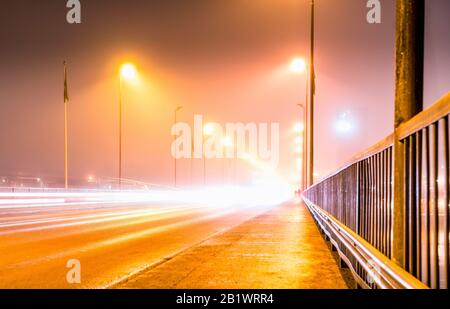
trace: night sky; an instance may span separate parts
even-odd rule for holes
[[[292,75],[286,69],[293,56],[309,57],[309,0],[82,0],[82,22],[79,26],[66,23],[66,0],[0,0],[0,175],[22,174],[45,177],[61,177],[63,169],[63,60],[67,60],[69,79],[69,149],[71,178],[83,178],[89,175],[117,177],[118,83],[118,68],[124,60],[136,63],[143,80],[141,87],[125,86],[124,135],[124,177],[159,183],[172,183],[171,128],[175,106],[184,105],[179,119],[190,123],[195,112],[214,122],[281,122],[281,171],[287,178],[295,175],[295,156],[291,129],[301,113],[296,104],[305,102],[305,75]],[[366,0],[316,0],[316,64],[317,84],[316,107],[316,169],[322,175],[330,172],[359,152],[391,133],[393,127],[395,6],[392,0],[382,0],[382,24],[371,25],[366,22]],[[425,105],[430,105],[450,90],[450,1],[446,0],[427,1],[426,24]],[[354,127],[348,134],[338,134],[336,123],[344,113]],[[189,184],[189,161],[180,161],[180,183]],[[210,180],[218,179],[221,172],[220,162],[208,162]],[[202,174],[200,161],[194,165],[195,178]],[[245,170],[240,174],[244,180],[247,175]]]

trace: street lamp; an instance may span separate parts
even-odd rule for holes
[[[293,59],[292,60],[289,68],[292,73],[298,73],[296,74],[303,73],[307,70],[307,66],[306,62],[303,58],[297,57]]]
[[[177,155],[178,149],[175,149],[176,154],[175,152],[174,165],[174,186],[176,189],[177,185]],[[176,126],[177,122],[177,116],[178,112],[182,110],[183,108],[183,106],[177,106],[175,110],[174,111],[174,126]],[[176,139],[176,136],[174,136],[174,143]]]
[[[122,186],[122,118],[123,102],[122,91],[123,85],[123,80],[134,81],[137,77],[137,71],[134,65],[130,63],[126,63],[121,66],[120,70],[119,79],[119,160],[118,164],[119,174],[119,190]]]
[[[335,128],[337,132],[338,133],[345,136],[350,134],[352,132],[353,128],[353,124],[349,118],[348,115],[350,115],[346,112],[341,114],[335,124]]]
[[[309,96],[307,101],[308,106],[307,111],[308,109],[308,140],[307,138],[308,144],[308,173],[308,186],[313,185],[314,181],[314,111],[315,107],[314,102],[315,90],[316,86],[315,81],[316,78],[315,73],[315,5],[314,0],[311,0],[310,5],[310,12],[311,16],[310,21],[310,51],[309,76]],[[308,82],[307,85],[308,88]]]
[[[306,132],[305,136],[307,137],[305,141],[307,145],[306,165],[307,169],[306,173],[307,175],[307,186],[313,185],[314,179],[314,110],[315,82],[315,67],[314,63],[315,55],[315,5],[314,0],[311,0],[310,5],[310,12],[311,16],[310,23],[310,56],[309,63],[297,57],[292,60],[290,68],[291,72],[296,73],[300,73],[307,72],[306,84],[307,92],[306,90],[307,105],[305,114],[307,115],[308,120],[306,123]]]

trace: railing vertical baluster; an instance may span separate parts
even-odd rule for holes
[[[373,201],[372,190],[373,183],[372,174],[373,176],[372,169],[372,160],[368,158],[368,185],[367,190],[368,198],[367,209],[368,229],[368,240],[371,244],[373,241],[372,234],[372,230],[373,226],[372,221],[373,217],[372,212],[372,199]]]
[[[448,262],[449,254],[448,250],[449,246],[449,239],[448,235],[449,231],[449,224],[448,220],[449,208],[449,192],[448,188],[449,182],[449,175],[448,171],[449,161],[449,151],[448,128],[449,128],[448,121],[448,116],[440,122],[441,128],[441,137],[440,141],[442,158],[442,162],[438,162],[441,166],[441,176],[439,185],[441,193],[440,196],[440,209],[442,220],[442,224],[440,227],[440,233],[442,236],[442,257],[441,261],[442,263],[440,288],[447,289],[448,287]]]
[[[361,162],[357,162],[356,165],[356,180],[355,187],[356,185],[355,200],[355,209],[356,213],[355,218],[355,232],[359,234],[361,234],[360,226],[361,204],[361,195],[362,191],[361,188],[363,180],[363,177],[361,177]]]
[[[369,210],[370,198],[370,171],[369,166],[370,168],[369,160],[365,160],[365,179],[366,177],[365,186],[365,190],[364,188],[365,196],[364,208],[365,216],[365,239],[369,241],[370,235],[370,229],[369,220],[370,214]]]
[[[378,239],[379,250],[383,252],[383,205],[382,207],[383,201],[383,160],[383,154],[381,151],[378,155],[378,186],[377,190],[378,202]]]
[[[445,119],[444,130],[444,137],[445,143],[443,146],[445,150],[444,152],[445,168],[445,178],[444,182],[445,194],[445,200],[444,200],[446,212],[445,215],[445,235],[444,242],[445,246],[444,251],[446,256],[445,260],[446,264],[444,273],[446,277],[445,280],[446,284],[445,288],[449,289],[449,265],[450,261],[449,242],[449,235],[450,231],[449,226],[450,202],[450,156],[450,142],[449,138],[450,124],[450,118],[448,115]]]
[[[381,229],[382,243],[382,251],[385,255],[386,253],[386,150],[381,153],[382,157],[381,158],[381,210],[382,225]]]
[[[414,216],[415,212],[414,208],[415,204],[414,188],[415,178],[414,164],[415,166],[415,140],[412,134],[408,139],[408,148],[407,150],[409,155],[408,166],[408,192],[407,205],[408,209],[407,214],[408,215],[407,220],[408,249],[407,254],[408,262],[408,266],[407,270],[412,274],[415,274],[415,254],[414,245],[415,247],[414,230],[415,218]]]
[[[376,248],[377,246],[377,217],[376,213],[377,209],[377,198],[376,194],[377,180],[377,155],[374,155],[372,159],[372,186],[371,190],[372,194],[372,215],[371,213],[372,221],[372,242],[371,242]]]
[[[373,221],[373,175],[373,158],[370,158],[369,161],[369,211],[369,242],[373,244],[373,230],[374,226]]]
[[[375,207],[375,212],[376,232],[376,236],[375,247],[380,250],[380,216],[379,212],[380,208],[379,202],[380,204],[380,195],[378,194],[380,185],[379,183],[380,177],[380,167],[379,163],[380,155],[379,153],[375,155],[375,168],[376,174],[375,172],[376,177],[375,190],[375,196],[376,200]]]
[[[367,182],[366,173],[366,161],[364,160],[361,162],[362,184],[360,192],[360,201],[361,199],[360,206],[360,224],[361,236],[366,239],[366,213],[365,209],[366,205],[366,196],[367,198],[366,191]]]
[[[416,174],[416,180],[414,189],[416,194],[415,209],[416,229],[414,232],[416,236],[416,246],[415,244],[416,252],[416,271],[415,275],[419,278],[422,272],[421,269],[422,262],[421,259],[421,250],[422,236],[421,213],[421,198],[422,176],[422,131],[420,131],[415,134],[416,140],[416,160],[415,164]]]
[[[376,214],[377,208],[377,196],[376,192],[377,182],[377,175],[376,158],[376,154],[372,159],[372,211],[372,244],[374,244],[376,248],[378,246],[376,245],[377,239],[377,212]]]
[[[378,194],[377,193],[378,199],[378,241],[379,249],[382,253],[383,251],[383,177],[383,154],[381,151],[378,155],[378,186],[377,190]]]
[[[438,171],[437,160],[438,152],[437,141],[437,125],[433,124],[431,127],[431,142],[430,140],[431,148],[431,165],[430,163],[431,175],[430,179],[431,183],[430,185],[431,191],[430,219],[431,235],[431,252],[430,256],[431,262],[431,288],[438,288],[439,279],[438,258],[438,199],[437,176]]]
[[[431,153],[430,140],[431,132],[430,128],[425,128],[425,132],[426,136],[425,141],[425,157],[426,155],[425,163],[425,167],[426,175],[424,187],[424,194],[427,196],[424,199],[423,205],[425,208],[424,213],[426,229],[426,237],[425,256],[426,261],[425,265],[426,273],[424,276],[425,280],[421,280],[430,287],[431,283],[431,229],[430,225],[431,221],[430,219],[431,213],[430,209],[431,203],[431,178],[430,174],[431,170]]]
[[[405,222],[403,226],[404,230],[403,232],[404,242],[404,267],[407,271],[411,272],[410,265],[410,258],[409,260],[410,252],[410,236],[409,232],[410,228],[409,229],[410,215],[410,194],[409,196],[410,188],[410,174],[411,172],[409,167],[410,157],[410,139],[408,138],[403,141],[403,150],[404,148],[403,154],[404,158],[402,161],[404,165],[403,172],[404,170],[404,183],[403,188],[404,204],[404,218]]]
[[[390,148],[389,148],[385,150],[385,254],[389,257],[390,257],[389,252],[389,241],[390,237],[389,236],[390,232],[389,215],[390,206],[389,205],[390,201],[389,192],[389,188],[391,183],[390,176],[389,161],[391,160],[390,155]]]
[[[389,181],[388,186],[389,194],[388,192],[389,199],[388,203],[389,207],[388,212],[388,233],[389,238],[388,245],[389,251],[388,249],[389,255],[388,255],[391,259],[392,257],[392,245],[393,223],[393,215],[393,184],[394,186],[393,179],[393,172],[394,174],[393,165],[393,146],[388,149],[389,156],[388,163],[388,173]]]
[[[417,171],[416,167],[417,163],[416,140],[416,135],[411,135],[411,160],[410,164],[411,168],[411,178],[410,197],[411,201],[410,206],[411,206],[410,213],[410,240],[411,244],[410,246],[411,250],[410,257],[412,273],[413,275],[417,276],[417,240],[417,233],[416,235],[417,227],[416,223],[417,221],[417,196],[415,188],[416,188],[417,176]]]

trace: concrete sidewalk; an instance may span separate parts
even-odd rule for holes
[[[229,289],[264,288],[310,289],[348,288],[325,241],[320,234],[310,214],[304,205],[296,205],[289,203],[272,210],[220,235],[211,238],[199,245],[195,246],[156,266],[140,273],[119,284],[116,288],[206,288]]]

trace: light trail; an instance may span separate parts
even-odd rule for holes
[[[15,193],[0,193],[0,209],[27,207],[46,207],[67,205],[74,204],[78,204],[124,203],[143,203],[147,202],[172,203],[190,203],[232,205],[245,205],[249,203],[256,204],[271,204],[286,201],[292,197],[291,189],[280,182],[262,182],[256,185],[247,186],[212,187],[196,189],[171,191],[165,190],[125,192],[98,192],[92,193],[48,192],[38,193],[34,192],[30,193],[23,192]]]
[[[37,231],[47,229],[51,229],[67,227],[86,224],[101,223],[112,221],[130,219],[154,215],[160,215],[178,212],[186,208],[177,208],[173,209],[156,211],[155,210],[143,211],[141,210],[97,215],[81,216],[76,216],[65,218],[61,218],[38,220],[21,221],[7,224],[0,224],[0,235],[5,235],[13,233],[19,233]],[[50,223],[76,221],[76,222],[61,224],[46,225],[46,226],[27,229],[20,229],[4,232],[1,231],[2,228],[6,228],[22,226],[43,224]]]

